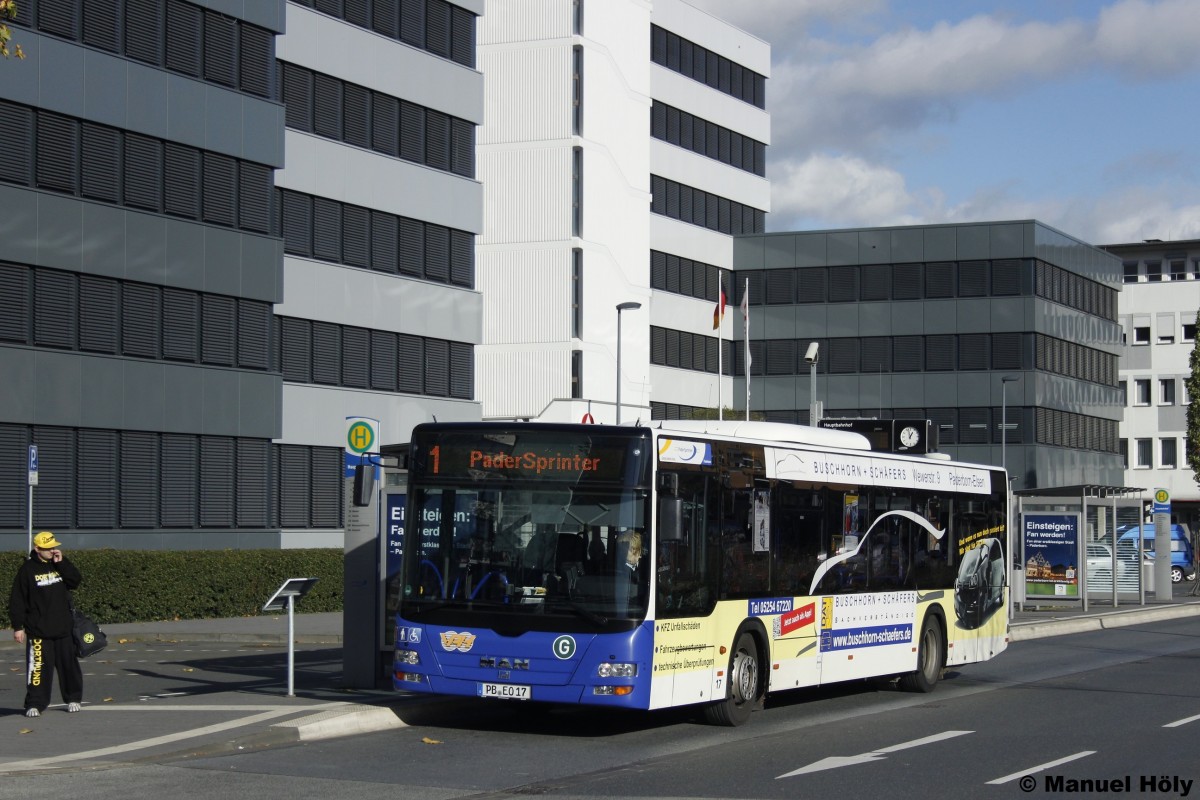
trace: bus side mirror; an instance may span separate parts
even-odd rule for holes
[[[683,503],[681,498],[660,496],[659,501],[658,526],[659,541],[683,541]]]

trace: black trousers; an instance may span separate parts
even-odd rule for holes
[[[33,708],[44,711],[50,703],[54,675],[56,671],[60,681],[60,692],[64,703],[81,702],[83,681],[81,668],[76,655],[76,648],[73,638],[69,635],[61,638],[27,638],[27,691],[24,705],[26,709]]]

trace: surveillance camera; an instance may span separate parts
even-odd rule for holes
[[[810,364],[817,363],[819,346],[817,342],[811,342],[808,347],[805,356],[805,361]]]

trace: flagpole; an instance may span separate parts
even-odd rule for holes
[[[723,346],[722,337],[723,317],[718,313],[718,418],[719,421],[723,421]],[[718,308],[720,311],[720,300],[718,300]],[[723,292],[723,288],[719,288],[719,292]]]

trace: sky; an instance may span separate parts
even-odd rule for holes
[[[772,116],[772,139],[767,150],[767,177],[772,183],[772,208],[766,219],[768,231],[1036,219],[1094,245],[1200,237],[1200,0],[688,0],[691,4],[732,23],[772,45],[772,72],[767,83],[767,108]]]

